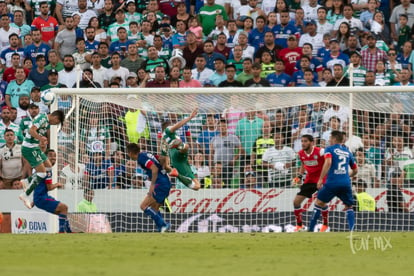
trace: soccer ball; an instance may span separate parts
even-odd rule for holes
[[[43,91],[41,95],[41,99],[45,105],[50,105],[54,102],[56,97],[54,93],[49,91]]]

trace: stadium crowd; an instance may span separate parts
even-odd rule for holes
[[[83,71],[80,87],[233,87],[336,86],[349,85],[348,67],[353,64],[353,85],[412,85],[414,60],[412,41],[414,36],[414,5],[408,0],[351,0],[304,1],[258,0],[171,0],[69,0],[65,1],[13,0],[0,0],[0,49],[2,79],[0,83],[2,114],[0,140],[9,147],[20,142],[32,118],[38,113],[48,113],[48,107],[41,102],[40,93],[54,87],[76,87],[76,66]],[[203,185],[216,188],[229,187],[277,187],[289,185],[297,167],[295,154],[300,148],[300,135],[312,133],[317,145],[326,146],[331,129],[347,129],[348,119],[343,107],[321,103],[287,109],[246,112],[235,107],[227,108],[222,116],[202,115],[191,121],[182,131],[182,138],[191,143],[193,164],[201,179],[207,177]],[[89,180],[97,177],[99,169],[106,168],[105,182],[92,187],[97,188],[115,187],[122,188],[143,186],[143,175],[137,173],[133,163],[124,162],[123,146],[115,147],[123,138],[131,142],[143,141],[142,145],[155,149],[160,125],[164,119],[175,120],[174,114],[165,115],[137,110],[115,110],[114,106],[107,105],[109,116],[117,129],[111,129],[96,116],[91,116],[90,129],[82,129],[82,138],[80,167]],[[403,185],[414,185],[414,159],[412,149],[413,125],[411,116],[391,114],[369,114],[363,111],[354,111],[354,117],[358,122],[353,137],[348,138],[348,145],[358,157],[358,161],[364,169],[360,172],[368,187],[381,187],[389,183],[395,169],[400,168]],[[21,175],[5,173],[5,157],[0,172],[3,179],[2,187],[12,188],[14,180],[29,174],[24,161],[20,161]],[[75,170],[73,154],[68,150],[63,158],[68,161],[60,166],[63,175],[69,175]],[[59,138],[61,146],[73,143],[73,130],[66,123]],[[139,116],[144,116],[147,124],[140,133],[133,129]],[[59,108],[68,110],[71,104],[70,97],[58,97]],[[117,183],[116,179],[119,174],[133,176],[133,183]],[[14,131],[13,139],[6,137],[6,128]],[[275,156],[283,156],[283,161],[275,161]],[[230,144],[233,150],[223,149],[223,142],[227,148]],[[219,137],[231,137],[231,142]],[[235,164],[241,171],[233,170]]]

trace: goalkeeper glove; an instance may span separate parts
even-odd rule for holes
[[[303,175],[301,174],[297,175],[293,180],[293,184],[295,185],[299,185],[300,181],[301,182]]]

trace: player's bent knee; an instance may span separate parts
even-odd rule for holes
[[[67,214],[68,210],[68,206],[66,204],[60,203],[59,203],[55,211],[56,214]]]

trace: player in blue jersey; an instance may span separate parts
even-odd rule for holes
[[[165,232],[170,228],[170,224],[164,221],[159,209],[163,204],[165,199],[168,197],[171,187],[171,183],[168,176],[158,160],[153,154],[147,152],[141,151],[138,145],[133,143],[127,145],[127,154],[132,160],[136,160],[138,164],[146,173],[151,181],[151,185],[148,193],[141,203],[140,207],[144,212],[144,214],[152,218],[157,226],[159,232]]]
[[[331,134],[330,139],[330,146],[326,148],[324,156],[325,160],[319,180],[316,187],[319,189],[313,215],[310,224],[309,231],[313,232],[318,219],[321,213],[322,212],[328,209],[327,203],[329,203],[336,195],[345,204],[349,229],[352,231],[354,227],[353,197],[351,183],[351,178],[357,174],[358,170],[356,163],[352,154],[347,147],[343,145],[344,136],[343,132],[334,130]],[[323,184],[323,179],[327,176],[325,184]],[[349,174],[349,166],[352,170],[351,174]]]
[[[44,178],[36,187],[34,191],[34,205],[38,208],[59,216],[59,233],[72,233],[67,216],[68,210],[68,206],[65,204],[48,195],[48,191],[50,191],[54,189],[63,187],[63,185],[59,183],[52,184],[52,183],[47,184]],[[46,151],[47,158],[51,161],[52,165],[54,165],[56,161],[56,152],[51,149]]]

